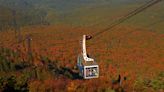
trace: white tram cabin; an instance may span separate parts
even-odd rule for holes
[[[79,70],[79,75],[85,79],[98,78],[99,76],[99,67],[97,63],[96,64],[95,60],[89,57],[88,56],[86,50],[86,39],[88,39],[88,38],[85,34],[83,37],[82,49],[82,53],[78,56],[77,61],[77,66]]]
[[[99,76],[99,68],[98,64],[94,61],[86,61],[88,62],[84,61],[84,60],[82,56],[80,55],[78,58],[77,66],[78,66],[79,71],[79,75],[85,79],[98,78]]]

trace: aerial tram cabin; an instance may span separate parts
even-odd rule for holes
[[[96,63],[94,59],[89,57],[86,51],[86,40],[92,39],[91,38],[91,36],[89,36],[83,35],[82,48],[82,53],[78,56],[77,61],[77,66],[79,70],[79,75],[85,79],[98,78],[99,76],[99,67],[97,63]]]

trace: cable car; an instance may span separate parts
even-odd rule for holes
[[[89,36],[83,35],[82,46],[82,53],[78,56],[77,61],[77,66],[79,71],[79,75],[85,79],[98,78],[99,76],[99,67],[97,63],[96,63],[94,59],[89,57],[86,51],[86,40],[92,39],[91,38],[91,36]]]

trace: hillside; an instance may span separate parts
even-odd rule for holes
[[[50,24],[55,25],[53,24],[76,26],[89,26],[89,27],[93,25],[98,24],[98,26],[102,26],[105,27],[109,24],[123,16],[127,14],[131,11],[139,7],[149,1],[145,0],[108,0],[110,1],[104,0],[101,1],[97,0],[79,0],[77,1],[73,0],[69,0],[69,2],[65,0],[27,0],[6,0],[0,0],[0,3],[1,9],[10,9],[10,12],[8,12],[11,16],[13,10],[11,9],[16,9],[16,16],[21,18],[17,18],[18,25],[22,26],[29,25],[41,25],[39,24],[45,25]],[[164,15],[162,11],[163,11],[164,7],[163,6],[164,2],[160,2],[162,3],[156,5],[140,14],[132,18],[124,24],[129,24],[133,26],[144,27],[160,32],[164,29],[163,27],[158,25],[163,25],[163,21],[162,20]],[[5,13],[1,13],[3,17],[4,14],[9,15]],[[1,17],[0,18],[4,19],[6,18]],[[10,22],[13,20],[11,18]],[[4,23],[5,25],[9,23]],[[150,28],[150,25],[154,25],[152,26]],[[12,27],[12,24],[8,24],[11,25]]]
[[[84,27],[75,29],[71,27],[67,26],[40,26],[36,27],[26,27],[21,29],[22,39],[25,38],[30,33],[32,40],[31,44],[32,54],[33,59],[31,60],[28,56],[28,45],[26,41],[24,41],[18,45],[12,31],[2,32],[0,33],[1,39],[1,45],[4,49],[9,48],[19,54],[19,58],[15,58],[9,55],[7,60],[14,62],[9,65],[15,66],[14,65],[23,67],[16,71],[12,72],[13,76],[20,78],[15,80],[20,80],[24,78],[28,81],[27,87],[25,86],[24,87],[33,92],[40,91],[52,90],[59,91],[67,91],[74,92],[76,89],[76,92],[87,91],[87,92],[97,90],[97,86],[100,92],[104,90],[109,91],[113,91],[118,89],[113,89],[111,81],[117,78],[118,74],[121,74],[121,76],[127,78],[127,80],[122,82],[122,87],[126,92],[137,91],[155,92],[163,89],[163,83],[162,79],[164,67],[163,60],[164,43],[164,39],[163,34],[159,34],[145,29],[126,26],[120,26],[113,31],[107,33],[103,35],[88,42],[88,51],[96,60],[100,66],[100,77],[97,79],[85,80],[77,79],[77,72],[75,68],[76,64],[76,59],[81,49],[78,41],[74,42],[70,42],[76,40],[80,40],[82,34],[89,34],[96,31],[100,31],[97,29],[89,29]],[[4,72],[0,72],[0,75],[5,76],[9,76],[10,74],[4,74],[13,68],[2,68],[0,69],[6,71]],[[7,55],[9,54],[1,54],[3,55]],[[44,88],[40,88],[41,85]],[[19,85],[14,85],[18,87]],[[26,84],[19,84],[24,85]]]
[[[163,7],[164,2],[161,2],[149,8],[125,21],[109,30],[105,29],[112,23],[144,4],[148,0],[68,0],[0,0],[0,92],[163,92],[164,90],[164,25],[164,16]],[[80,76],[77,67],[77,58],[82,51],[81,41],[84,34],[93,36],[93,38],[87,41],[87,53],[98,63],[100,75],[99,78],[85,80]],[[98,33],[103,30],[103,33],[96,35],[93,34]]]

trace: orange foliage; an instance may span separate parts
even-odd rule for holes
[[[36,81],[30,81],[29,86],[31,92],[43,92],[49,90],[52,92],[59,92],[63,91],[74,92],[89,92],[100,91],[104,90],[108,88],[110,89],[112,85],[111,81],[117,78],[119,73],[123,79],[125,77],[128,79],[122,82],[122,87],[128,92],[132,92],[134,83],[137,75],[150,77],[158,71],[164,70],[163,63],[164,60],[163,55],[164,51],[163,49],[164,43],[163,34],[157,34],[153,32],[146,30],[136,28],[123,26],[115,29],[115,31],[112,31],[108,34],[104,34],[100,37],[94,39],[87,43],[88,47],[87,52],[92,55],[97,58],[96,59],[100,67],[100,76],[98,79],[84,80],[71,80],[67,78],[63,78],[59,77],[58,79],[52,76],[52,78],[48,78],[42,81],[34,80]],[[34,61],[35,65],[44,66],[40,61],[40,55],[48,57],[51,61],[57,61],[58,66],[67,67],[71,69],[76,65],[76,59],[79,53],[81,53],[81,48],[79,42],[71,43],[59,44],[57,43],[62,43],[75,40],[80,40],[83,34],[95,32],[99,30],[99,29],[80,28],[74,29],[68,26],[56,26],[52,25],[54,26],[26,28],[22,28],[22,35],[24,36],[27,34],[33,34],[32,49],[34,56]],[[26,46],[19,45],[19,46],[15,45],[10,47],[9,45],[14,42],[12,32],[6,33],[4,35],[10,35],[6,36],[7,42],[3,35],[1,41],[5,44],[2,46],[14,49],[14,51],[21,51],[21,59],[27,60],[27,50]],[[128,36],[125,34],[131,32]],[[119,31],[123,29],[125,31]]]

